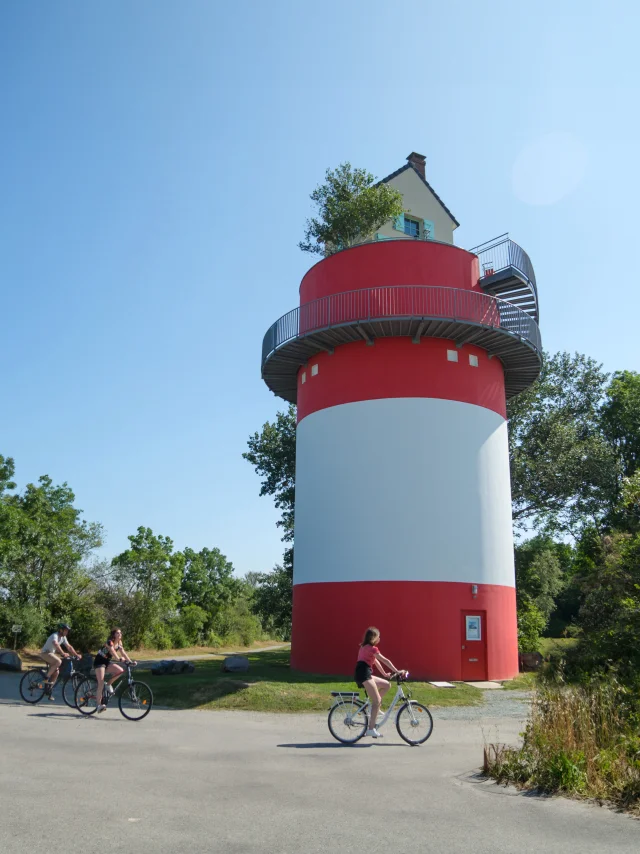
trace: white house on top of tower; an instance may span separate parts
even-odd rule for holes
[[[394,220],[390,220],[378,229],[375,239],[380,240],[405,236],[421,240],[433,240],[453,244],[453,233],[459,223],[426,179],[426,157],[413,151],[408,157],[405,165],[389,175],[380,182],[387,184],[400,192],[403,198],[405,212]]]

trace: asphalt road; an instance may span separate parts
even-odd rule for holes
[[[640,851],[640,823],[606,809],[562,799],[532,797],[479,780],[475,773],[481,761],[483,740],[515,741],[521,728],[518,719],[449,720],[438,715],[432,739],[419,749],[406,746],[388,724],[383,740],[345,748],[330,738],[324,717],[312,715],[274,715],[234,712],[191,712],[154,710],[142,723],[127,722],[115,708],[88,720],[62,705],[29,707],[15,701],[16,677],[0,675],[0,850],[5,854],[25,854],[40,850],[53,854],[77,850],[87,854],[135,851],[246,854],[311,854],[335,850],[371,854],[395,849],[452,854],[560,854],[604,854]]]

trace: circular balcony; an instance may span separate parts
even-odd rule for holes
[[[293,404],[297,397],[297,374],[300,367],[320,351],[332,352],[339,345],[362,341],[373,345],[376,338],[409,336],[418,345],[422,336],[450,339],[459,347],[471,343],[484,349],[490,356],[499,358],[504,367],[506,399],[518,394],[531,385],[539,375],[542,361],[542,351],[539,327],[532,315],[510,303],[483,292],[436,286],[391,286],[362,289],[329,295],[302,305],[284,315],[271,326],[264,337],[262,352],[262,377],[272,392]]]

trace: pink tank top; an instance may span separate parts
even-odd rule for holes
[[[360,648],[357,660],[366,662],[370,667],[372,667],[379,651],[378,647],[368,644]]]

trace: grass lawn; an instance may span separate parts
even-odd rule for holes
[[[145,648],[129,651],[130,657],[136,660],[157,660],[188,657],[200,655],[224,656],[233,653],[245,653],[261,649],[267,649],[272,646],[283,646],[283,641],[256,641],[251,646],[233,645],[227,645],[223,647],[217,647],[197,646],[178,649],[169,649],[161,650],[150,648]]]
[[[527,673],[522,673],[513,679],[502,683],[504,689],[509,690],[533,690],[536,686],[538,674],[535,672],[525,672]]]
[[[149,682],[153,690],[155,703],[177,709],[235,709],[271,712],[325,712],[331,704],[330,691],[356,691],[355,682],[343,677],[300,673],[290,670],[290,649],[280,649],[256,654],[247,653],[250,663],[250,671],[240,674],[222,673],[220,661],[195,661],[195,673],[176,676],[151,676],[148,671],[139,670],[140,678]],[[452,689],[438,689],[424,683],[408,683],[413,698],[430,706],[480,705],[483,701],[483,692],[461,683]],[[387,696],[393,696],[394,684]],[[388,706],[388,699],[382,707]]]
[[[158,660],[189,657],[199,655],[224,656],[233,652],[244,653],[248,651],[259,649],[267,649],[272,646],[281,646],[283,641],[257,641],[248,647],[240,645],[236,646],[231,645],[223,647],[196,646],[177,649],[167,649],[161,650],[153,648],[145,648],[134,650],[128,649],[127,652],[133,660]],[[24,665],[39,666],[43,664],[37,649],[21,649],[17,651]]]

